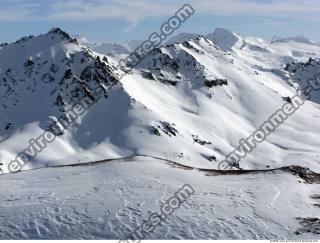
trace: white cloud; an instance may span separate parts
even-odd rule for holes
[[[216,0],[212,1],[208,0],[204,0],[197,4],[201,12],[207,12],[212,11],[216,14],[236,15],[240,14],[244,14],[268,16],[297,16],[297,14],[305,15],[312,14],[320,14],[320,5],[318,0],[277,0],[259,1],[237,0]]]
[[[91,1],[79,0],[56,0],[50,1],[32,0],[28,1],[18,0],[0,0],[0,21],[13,21],[45,19],[50,20],[89,20],[103,18],[122,18],[129,22],[133,26],[138,22],[148,17],[170,16],[186,1],[178,0],[173,1],[165,0],[137,0],[133,1],[127,0],[95,0]],[[277,16],[287,16],[297,18],[314,18],[320,14],[320,7],[319,0],[262,0],[264,1],[252,0],[189,0],[188,2],[193,6],[197,14],[226,15]]]

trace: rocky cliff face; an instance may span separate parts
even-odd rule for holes
[[[16,109],[23,109],[27,110],[38,106],[34,101],[45,102],[47,108],[38,113],[46,112],[46,115],[64,113],[72,103],[78,102],[85,97],[89,97],[94,100],[94,90],[100,88],[107,95],[112,86],[116,85],[118,81],[116,78],[116,70],[108,61],[107,57],[101,57],[93,52],[88,48],[81,46],[65,32],[58,28],[55,28],[45,35],[34,37],[30,37],[24,38],[12,44],[4,46],[0,49],[1,62],[0,71],[0,94],[1,114],[6,114],[1,120],[0,134],[4,134],[9,129],[16,129],[22,123],[16,120],[24,119],[15,115]],[[31,119],[36,119],[40,117],[34,117]]]

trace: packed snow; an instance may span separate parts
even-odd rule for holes
[[[303,179],[281,171],[276,172],[236,175],[218,175],[187,169],[166,161],[143,157],[137,157],[122,160],[108,161],[96,164],[42,169],[1,176],[0,233],[0,239],[125,239],[148,218],[152,212],[160,212],[161,205],[185,184],[191,185],[195,192],[177,209],[153,231],[146,235],[146,239],[310,239],[317,239],[318,235],[311,233],[299,233],[303,228],[298,218],[312,218],[319,214],[319,184],[306,184]]]

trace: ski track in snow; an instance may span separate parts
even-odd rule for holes
[[[272,200],[270,204],[270,205],[272,208],[277,199],[280,195],[282,193],[276,188],[278,187],[273,187],[276,192],[276,194]]]
[[[150,239],[309,239],[318,237],[314,235],[303,234],[298,236],[293,233],[299,226],[295,219],[297,217],[309,217],[319,215],[319,209],[311,205],[309,198],[311,194],[320,190],[319,185],[298,183],[300,179],[289,174],[281,172],[277,173],[240,175],[208,176],[197,171],[174,168],[160,160],[139,157],[121,162],[117,161],[87,166],[78,166],[58,168],[49,168],[1,176],[0,201],[0,239],[123,239],[139,226],[148,217],[151,212],[160,212],[161,204],[176,192],[178,188],[184,184],[189,183],[195,189],[195,193],[163,223],[146,237]],[[287,195],[280,197],[280,193]]]

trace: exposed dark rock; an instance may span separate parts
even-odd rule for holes
[[[66,80],[71,78],[73,74],[71,69],[67,69],[65,72],[63,77],[62,80]]]
[[[81,74],[80,77],[81,80],[90,80],[92,77],[92,72],[91,67],[88,67],[84,68],[84,69]]]
[[[316,234],[316,235],[320,234],[320,220],[319,218],[315,218],[311,217],[305,218],[298,217],[297,219],[299,222],[301,226],[295,233],[297,235],[304,233]]]
[[[284,68],[284,70],[290,72],[291,73],[295,73],[297,70],[294,64],[295,63],[287,63]]]
[[[176,72],[178,72],[179,68],[179,66],[176,60],[172,58],[168,55],[162,52],[160,48],[157,48],[153,50],[151,56],[153,56],[152,62],[153,60],[153,66],[156,68],[161,68],[159,69],[167,68]]]
[[[171,137],[172,136],[176,136],[179,132],[174,128],[174,124],[170,124],[167,122],[161,122],[156,128],[158,131],[159,133],[159,130],[163,132],[165,134]]]
[[[204,140],[199,139],[198,135],[192,135],[194,142],[195,142],[201,145],[209,145],[213,143],[209,142],[208,142]]]
[[[161,135],[159,131],[156,127],[152,126],[152,128],[151,133],[158,136],[162,136]]]
[[[282,97],[283,101],[290,103],[292,103],[292,99],[289,97]]]
[[[63,130],[64,129],[60,127],[56,121],[52,121],[54,122],[49,123],[48,127],[48,131],[52,132],[55,136],[60,136],[64,134]]]
[[[20,44],[24,42],[33,38],[35,37],[32,35],[28,35],[30,36],[26,36],[21,38],[14,43],[19,44]]]
[[[50,67],[49,71],[53,73],[57,73],[59,69],[59,66],[58,66],[54,64],[53,63]]]
[[[228,83],[227,79],[216,79],[214,80],[205,80],[204,82],[205,86],[209,87],[210,88],[215,86],[219,86],[228,85]]]
[[[286,172],[289,172],[294,175],[298,176],[306,182],[306,183],[311,184],[319,184],[320,182],[320,174],[314,172],[308,169],[309,168],[305,168],[298,166],[291,166],[289,167],[285,167],[280,170],[282,170]]]
[[[24,63],[24,67],[33,67],[35,63],[30,59],[29,59]]]
[[[150,72],[143,72],[145,71],[141,72],[142,76],[147,79],[151,80],[155,80],[155,79],[152,73]]]
[[[320,199],[320,195],[318,194],[314,194],[309,197],[312,199]]]
[[[319,60],[318,59],[308,58],[310,59],[306,62],[292,62],[285,65],[284,70],[294,74],[295,73],[299,70],[303,70],[311,66],[313,66],[319,64]]]
[[[65,104],[65,103],[62,96],[60,95],[62,94],[59,94],[56,99],[56,103],[55,104],[60,107],[64,106]]]
[[[207,159],[212,162],[215,161],[217,161],[217,158],[213,155],[209,156],[208,155]]]
[[[177,86],[179,82],[174,80],[160,79],[159,80],[160,82],[166,84],[172,85],[173,86]]]
[[[73,40],[68,33],[67,33],[59,28],[53,28],[49,33],[53,34],[57,34],[61,36],[62,38],[63,39],[72,41]]]
[[[41,79],[43,82],[48,83],[53,82],[55,80],[54,77],[51,76],[50,73],[46,73],[48,74],[44,74]]]
[[[5,129],[8,130],[12,125],[10,122],[6,124]]]
[[[8,45],[9,45],[7,42],[6,43],[2,43],[0,44],[0,48],[3,47],[7,46]]]

